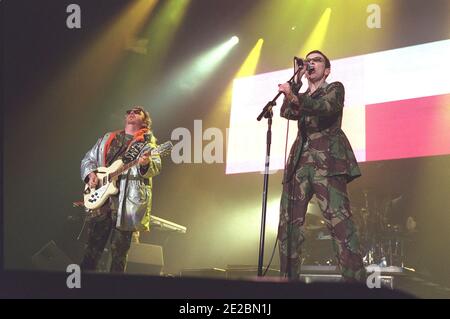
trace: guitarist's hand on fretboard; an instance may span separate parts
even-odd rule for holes
[[[147,166],[150,162],[150,155],[149,153],[145,153],[142,155],[141,156],[138,161],[139,165],[143,166]]]

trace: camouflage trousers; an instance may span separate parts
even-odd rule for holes
[[[122,273],[126,270],[127,256],[131,243],[133,231],[123,231],[115,228],[116,218],[113,210],[102,207],[105,211],[99,219],[91,220],[88,230],[88,237],[86,245],[84,257],[81,264],[81,269],[95,271],[102,255],[110,235],[111,233],[111,254],[112,259],[110,268],[110,272]]]
[[[302,165],[290,182],[284,184],[280,208],[280,219],[278,233],[281,275],[296,279],[300,276],[302,245],[305,239],[304,223],[308,204],[315,193],[319,206],[332,237],[333,247],[344,281],[364,281],[366,274],[362,260],[357,232],[351,217],[350,205],[347,193],[347,181],[345,175],[331,176],[322,176],[318,175],[313,165]]]

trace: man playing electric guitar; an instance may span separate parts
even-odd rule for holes
[[[149,114],[140,106],[136,106],[126,112],[124,130],[106,133],[97,142],[86,154],[81,162],[81,179],[93,190],[99,187],[100,181],[96,173],[98,168],[107,167],[119,159],[126,163],[137,160],[138,164],[131,167],[120,175],[115,182],[119,193],[109,196],[105,203],[95,211],[96,217],[90,221],[85,253],[81,265],[82,270],[95,270],[111,232],[111,251],[112,255],[111,272],[125,272],[128,251],[130,247],[133,234],[135,232],[148,230],[151,210],[152,196],[152,177],[158,175],[161,169],[161,159],[159,155],[144,151],[156,148],[156,139],[151,130],[151,119]]]

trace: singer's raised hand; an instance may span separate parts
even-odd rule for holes
[[[292,93],[291,87],[290,83],[286,82],[287,83],[279,84],[278,85],[278,91],[284,93],[282,94],[288,95]]]
[[[296,96],[292,90],[291,85],[289,82],[285,82],[287,83],[279,84],[278,87],[279,87],[278,91],[283,93],[285,95],[285,99],[286,99],[292,103],[298,103],[298,100]]]

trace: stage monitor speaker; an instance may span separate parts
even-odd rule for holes
[[[163,255],[163,251],[162,246],[153,245],[149,244],[137,243],[132,243],[128,255],[128,260],[126,270],[127,273],[134,274],[161,275],[164,264]]]
[[[186,268],[188,269],[183,269],[180,273],[181,278],[182,277],[193,277],[212,278],[218,278],[225,279],[227,278],[227,274],[226,270],[218,268]]]
[[[239,279],[254,278],[257,276],[258,272],[258,267],[254,265],[228,265],[227,268],[227,278],[232,279]],[[265,277],[280,277],[280,272],[279,270],[270,268],[266,271],[266,267],[263,268],[263,274],[265,271],[266,273]]]
[[[73,264],[73,262],[56,244],[53,240],[45,245],[36,253],[32,256],[32,263],[34,267],[40,270],[61,271],[66,272],[68,264]]]

